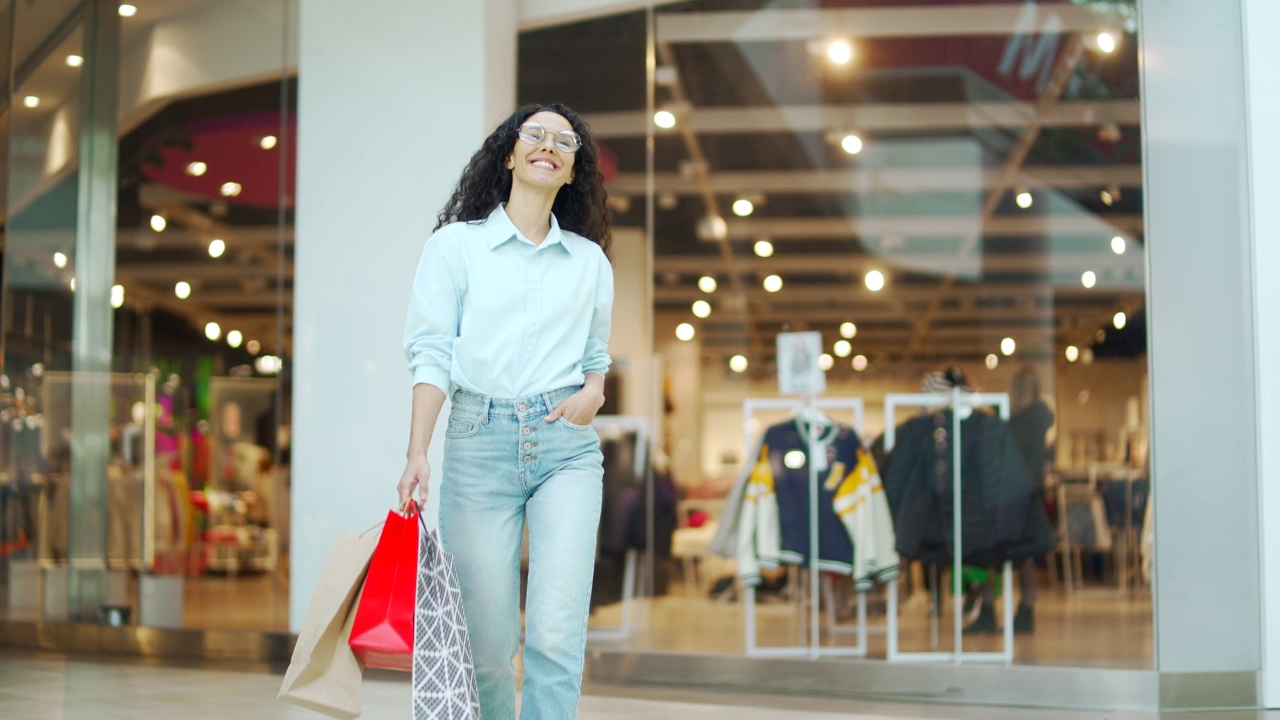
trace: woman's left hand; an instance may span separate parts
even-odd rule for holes
[[[583,426],[590,425],[596,414],[604,403],[604,393],[589,384],[581,390],[568,397],[547,414],[545,421],[551,423],[562,417],[571,424]]]

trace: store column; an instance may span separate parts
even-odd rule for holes
[[[396,502],[395,485],[405,465],[412,382],[401,349],[404,317],[414,270],[438,213],[468,160],[490,130],[514,108],[518,1],[367,0],[357,5],[320,0],[301,0],[299,31],[299,130],[295,266],[293,462],[290,627],[297,632],[335,534],[340,530],[359,531],[379,521]],[[431,452],[435,483],[440,480],[439,432]]]
[[[1263,532],[1262,562],[1263,584],[1263,689],[1262,706],[1280,709],[1280,525],[1275,521],[1280,518],[1280,286],[1273,280],[1280,276],[1280,208],[1274,200],[1280,193],[1280,138],[1274,131],[1280,124],[1280,78],[1274,71],[1280,64],[1280,50],[1272,36],[1275,27],[1280,26],[1280,5],[1272,0],[1244,0],[1246,86],[1248,113],[1254,295],[1254,321],[1258,391],[1256,406],[1258,417],[1260,502],[1259,509]]]
[[[1255,326],[1275,319],[1255,315],[1250,238],[1246,84],[1242,59],[1242,3],[1170,0],[1158,4],[1146,3],[1140,16],[1143,68],[1146,241],[1150,265],[1149,278],[1153,484],[1156,564],[1154,583],[1156,665],[1160,673],[1160,703],[1164,708],[1253,707],[1258,701],[1261,634],[1260,539]]]

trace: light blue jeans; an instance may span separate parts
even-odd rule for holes
[[[602,500],[603,459],[595,429],[571,425],[563,418],[548,424],[544,416],[579,388],[566,388],[514,401],[456,391],[448,422],[442,474],[440,521],[442,541],[455,560],[476,670],[482,713],[485,720],[515,720],[515,678],[513,660],[519,649],[521,558],[524,524],[528,518],[530,547],[521,720],[570,720],[576,716],[581,686],[595,553]]]

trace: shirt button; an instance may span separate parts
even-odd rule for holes
[[[532,448],[532,443],[528,442],[523,443],[523,449],[528,450]]]
[[[528,427],[524,427],[522,433],[527,436],[531,434],[532,432],[532,428]]]
[[[528,455],[524,456],[524,462],[528,463],[532,461],[532,456]]]

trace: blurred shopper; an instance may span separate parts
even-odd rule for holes
[[[602,405],[613,292],[609,226],[599,156],[586,124],[568,107],[557,105],[523,107],[501,124],[471,159],[424,250],[413,288],[406,325],[405,349],[414,378],[412,424],[407,466],[397,488],[403,503],[417,491],[425,502],[430,471],[426,452],[446,396],[453,401],[447,423],[440,505],[440,535],[456,563],[471,642],[483,717],[502,720],[516,717],[514,658],[519,650],[522,537],[527,517],[530,544],[522,719],[561,720],[577,715],[602,494],[602,455],[591,422]],[[443,142],[450,138],[443,128],[433,128]]]

